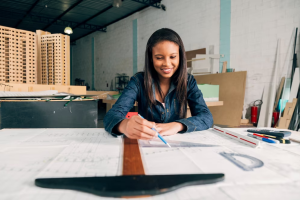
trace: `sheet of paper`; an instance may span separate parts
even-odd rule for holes
[[[122,139],[113,137],[102,129],[29,129],[7,130],[3,129],[0,138],[9,143],[8,148],[4,151],[0,152],[0,181],[6,184],[1,184],[0,189],[0,199],[56,199],[60,198],[67,199],[78,199],[99,198],[93,195],[85,193],[67,190],[52,190],[40,188],[34,185],[35,178],[40,177],[67,177],[90,176],[111,176],[120,175],[121,170],[119,161],[122,147]]]
[[[61,152],[61,154],[54,159],[51,164],[46,167],[37,177],[76,177],[99,176],[113,176],[120,175],[121,169],[119,169],[120,152],[121,150],[122,142],[121,138],[116,138],[110,135],[102,129],[91,129],[80,134],[81,136],[75,140]]]
[[[2,129],[0,132],[1,139],[0,140],[0,152],[7,150],[7,149],[16,147],[20,144],[35,137],[36,136],[45,131],[45,129],[21,129],[23,130],[17,129]]]
[[[300,182],[300,155],[292,151],[300,152],[300,145],[282,145],[284,144],[275,145],[267,143],[263,143],[261,148],[254,149],[236,141],[209,130],[206,131],[196,132],[184,134],[179,134],[165,138],[171,145],[185,142],[191,144],[197,143],[200,144],[209,144],[213,146],[204,146],[184,145],[173,148],[168,148],[161,145],[157,139],[148,142],[140,141],[142,155],[146,173],[151,175],[158,174],[215,173],[225,173],[225,180],[215,185],[215,191],[221,195],[223,186],[250,185],[261,185],[261,187],[268,186],[281,183],[294,185],[295,182]],[[241,134],[247,134],[246,129],[233,129]],[[277,196],[274,194],[268,197]],[[201,188],[202,186],[193,186]],[[293,151],[290,150],[293,146]],[[263,198],[255,198],[258,199],[265,199]]]

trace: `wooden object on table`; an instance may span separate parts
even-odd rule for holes
[[[194,76],[198,84],[206,84],[219,85],[220,87],[219,100],[225,102],[224,106],[212,107],[211,106],[210,110],[213,116],[214,122],[216,124],[226,125],[231,126],[239,126],[241,121],[241,116],[243,109],[245,93],[246,79],[247,71],[240,71],[242,72],[223,73],[206,75]]]
[[[0,91],[22,92],[35,92],[49,90],[56,90],[59,92],[63,92],[75,94],[86,94],[86,86],[80,86],[62,85],[51,85],[33,84],[4,84],[6,85],[1,84],[0,87]]]
[[[191,59],[196,58],[197,53],[198,54],[206,54],[206,48],[202,48],[204,49],[199,49],[190,51],[186,51],[186,59],[189,60],[193,60]],[[192,63],[191,62],[187,62],[187,66],[188,68],[191,67]]]
[[[122,174],[125,175],[145,175],[145,173],[142,161],[139,147],[138,142],[136,139],[129,139],[128,137],[124,136],[124,143],[123,162],[123,169]]]
[[[227,61],[224,61],[223,64],[222,73],[226,73],[227,65]]]
[[[111,95],[115,95],[120,93],[117,91],[86,91],[86,94],[89,95],[96,95],[94,96],[98,98],[96,99],[106,99],[108,94]]]
[[[275,128],[284,129],[288,129],[290,122],[291,118],[292,118],[295,107],[297,102],[297,98],[294,98],[292,103],[288,102],[289,103],[286,103],[285,109],[283,115],[284,116],[279,119],[278,127]]]

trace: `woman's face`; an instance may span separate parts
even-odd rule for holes
[[[157,43],[152,49],[152,55],[153,63],[154,67],[158,74],[160,79],[167,79],[171,78],[178,68],[180,59],[179,56],[179,47],[176,43],[169,41],[164,41]]]

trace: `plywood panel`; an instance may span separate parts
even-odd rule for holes
[[[219,100],[224,102],[224,106],[210,107],[209,108],[213,116],[214,122],[216,124],[226,125],[231,126],[239,126],[241,121],[241,117],[243,108],[245,92],[246,79],[247,71],[243,71],[241,72],[236,72],[217,74],[194,76],[198,84],[211,84],[220,86]]]

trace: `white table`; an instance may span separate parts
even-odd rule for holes
[[[210,130],[185,134],[179,134],[166,138],[171,145],[180,143],[186,147],[174,148],[159,148],[154,146],[160,145],[160,141],[150,141],[151,147],[143,147],[145,142],[140,143],[142,157],[146,174],[209,173],[225,173],[225,181],[214,184],[187,187],[165,194],[151,197],[145,199],[231,199],[275,199],[300,199],[300,143],[272,145],[264,142],[261,148],[252,148],[236,141],[229,139]],[[0,131],[0,199],[41,199],[45,200],[54,199],[90,199],[107,199],[105,198],[81,192],[66,190],[58,190],[39,188],[34,185],[34,179],[38,177],[69,177],[92,176],[111,176],[120,175],[122,170],[122,138],[115,138],[111,136],[102,129],[5,129]],[[263,166],[249,171],[245,171],[224,157],[220,153],[247,155],[263,161]],[[235,157],[246,165],[251,165],[252,160]],[[245,135],[244,129],[228,129]],[[190,142],[199,143],[200,147],[188,147]]]

